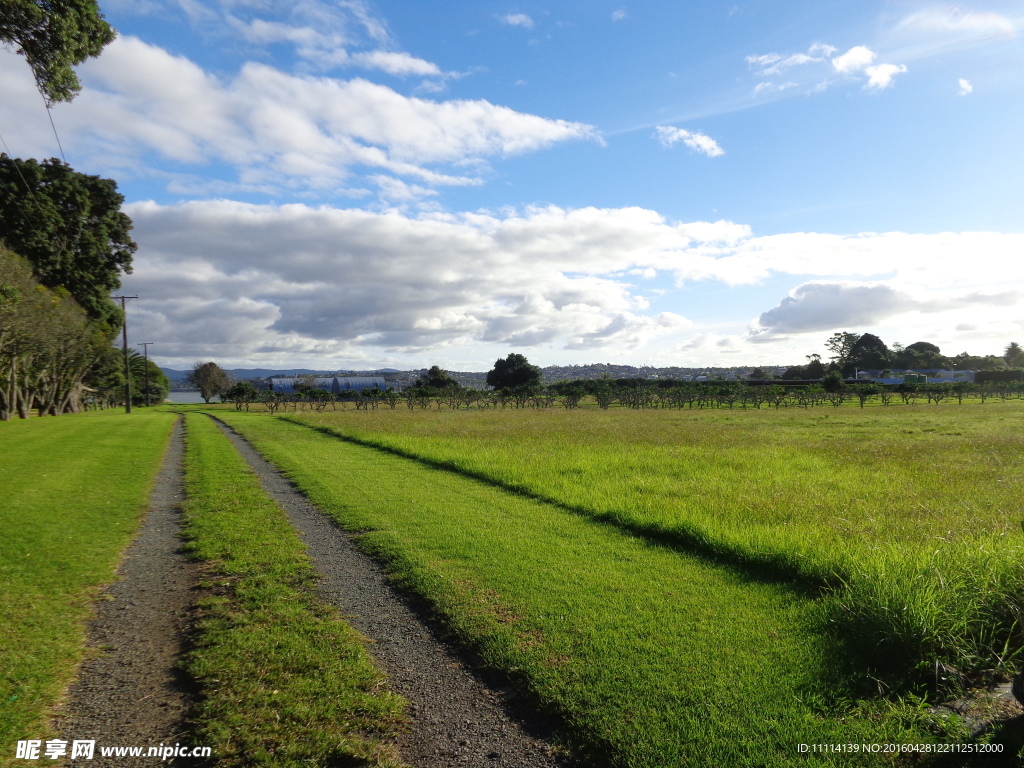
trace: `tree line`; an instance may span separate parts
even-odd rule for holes
[[[124,201],[114,181],[76,172],[63,160],[21,160],[0,153],[0,420],[27,418],[32,409],[45,416],[124,403],[125,379],[132,381],[133,403],[162,402],[170,386],[158,367],[137,353],[118,354],[111,344],[124,319],[121,309],[111,299],[111,293],[119,288],[121,272],[131,272],[132,255],[138,247],[130,237],[131,220],[119,209]],[[0,42],[12,46],[27,62],[46,105],[71,100],[81,88],[73,67],[100,52],[116,35],[93,0],[5,0],[0,18]]]
[[[871,369],[883,371],[923,369],[994,370],[1024,366],[1024,349],[1016,342],[1009,342],[1002,355],[975,356],[964,352],[954,356],[944,356],[937,345],[922,340],[905,346],[895,342],[891,348],[877,336],[869,333],[860,334],[844,331],[833,334],[826,342],[825,347],[831,354],[827,365],[818,354],[807,355],[807,365],[789,367],[781,377],[787,380],[807,380],[822,379],[830,371],[837,371],[844,377],[854,376],[857,371]]]

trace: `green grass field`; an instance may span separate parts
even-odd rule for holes
[[[624,410],[348,411],[288,414],[287,418],[493,483],[611,523],[628,532],[741,567],[767,571],[838,590],[831,621],[843,632],[859,637],[865,653],[889,663],[888,675],[904,669],[933,669],[936,659],[963,671],[1005,666],[1019,641],[1024,589],[1024,540],[1021,503],[1024,482],[1021,402],[909,407],[724,411]]]
[[[863,670],[851,662],[842,641],[821,629],[823,599],[800,585],[718,564],[586,515],[456,473],[358,445],[277,417],[223,411],[218,414],[247,436],[324,509],[357,534],[361,546],[386,560],[400,586],[427,599],[459,639],[565,723],[563,742],[587,764],[624,766],[785,765],[795,764],[874,765],[894,762],[882,755],[798,755],[799,743],[921,743],[962,740],[963,734],[936,735],[940,724],[909,700],[863,697]],[[372,420],[378,437],[386,434],[389,411]],[[407,425],[437,417],[438,413],[406,415]],[[538,413],[524,413],[519,425],[525,427]],[[497,420],[513,414],[493,411],[485,415]],[[347,414],[353,420],[370,414]]]
[[[128,417],[121,410],[0,423],[0,486],[3,490],[0,518],[0,660],[0,765],[14,757],[16,740],[50,737],[45,717],[70,682],[83,653],[84,623],[102,585],[111,581],[120,556],[136,530],[164,452],[174,418],[172,414],[140,410]]]
[[[207,562],[208,596],[203,600],[196,644],[185,665],[200,687],[200,704],[194,715],[197,742],[215,745],[217,766],[396,765],[393,750],[381,740],[403,725],[405,701],[387,690],[384,677],[369,658],[365,639],[343,621],[337,612],[322,605],[313,592],[314,575],[303,545],[281,509],[264,493],[255,475],[208,417],[192,413],[187,418],[185,531],[192,555]]]

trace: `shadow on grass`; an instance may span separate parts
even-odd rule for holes
[[[920,672],[921,646],[910,638],[900,638],[887,627],[862,616],[847,615],[830,600],[843,589],[843,578],[836,574],[810,572],[789,557],[775,553],[753,553],[715,539],[694,527],[641,523],[613,513],[598,513],[460,467],[451,462],[430,459],[411,452],[338,433],[327,427],[311,425],[282,415],[279,419],[342,442],[408,460],[434,470],[451,473],[516,496],[541,503],[642,542],[648,546],[666,549],[697,559],[743,581],[774,586],[811,605],[805,617],[808,631],[822,638],[827,645],[820,667],[812,672],[814,683],[806,692],[810,708],[824,716],[839,716],[860,699],[897,701],[919,697],[940,698],[947,683]],[[421,603],[417,611],[422,616],[436,619],[435,611]],[[513,686],[530,698],[528,687],[513,679]],[[409,598],[415,598],[415,591],[404,590]],[[459,637],[464,646],[468,638]]]

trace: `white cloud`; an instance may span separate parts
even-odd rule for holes
[[[693,150],[711,157],[723,155],[724,151],[715,140],[705,134],[698,132],[692,132],[672,126],[657,126],[655,136],[663,146],[670,147],[677,143],[681,142]]]
[[[534,21],[528,14],[522,13],[510,13],[499,18],[504,23],[511,26],[517,26],[527,28],[532,28],[534,25]]]
[[[774,308],[761,314],[752,333],[769,335],[826,331],[838,328],[853,328],[876,325],[898,315],[915,312],[926,313],[940,313],[963,308],[983,308],[990,310],[996,307],[1016,306],[1021,302],[1022,294],[1014,291],[963,294],[954,292],[935,293],[926,298],[920,298],[885,283],[830,282],[812,281],[797,286]]]
[[[625,10],[617,10],[612,13],[611,17],[612,21],[620,21],[624,20],[629,17]]]
[[[905,73],[908,68],[904,65],[882,64],[874,66],[869,66],[864,71],[869,77],[866,87],[880,90],[888,88],[892,83],[895,75]]]
[[[514,348],[557,348],[559,358],[609,348],[620,359],[641,349],[668,349],[694,333],[711,339],[700,354],[712,357],[722,338],[731,338],[730,349],[743,350],[740,331],[749,321],[749,302],[735,309],[734,332],[694,324],[683,294],[661,292],[653,309],[647,280],[674,274],[691,296],[696,281],[717,281],[723,308],[730,303],[729,286],[753,285],[779,275],[799,276],[800,285],[755,323],[750,341],[770,342],[771,355],[786,354],[784,336],[900,322],[901,337],[923,337],[921,317],[932,326],[949,329],[973,321],[986,334],[1010,326],[1024,308],[1024,267],[1016,257],[1024,247],[1024,235],[973,233],[929,235],[891,233],[850,236],[804,233],[758,237],[747,226],[730,222],[671,222],[651,210],[546,207],[496,213],[428,213],[413,217],[394,210],[385,213],[304,205],[262,206],[228,201],[207,201],[168,206],[140,202],[127,207],[140,246],[135,273],[125,279],[125,289],[147,298],[146,331],[161,340],[161,354],[187,363],[199,357],[259,360],[412,358],[442,348],[452,356]],[[423,193],[385,175],[374,179],[397,203]],[[996,290],[985,272],[964,269],[980,253],[1003,266]]]
[[[145,296],[152,315],[146,327],[162,334],[161,354],[188,359],[200,354],[194,339],[204,338],[205,356],[230,355],[254,360],[269,349],[299,355],[315,347],[339,356],[361,348],[407,353],[453,345],[482,344],[528,346],[548,343],[575,350],[637,347],[690,326],[689,321],[671,310],[647,315],[648,302],[619,273],[685,246],[694,240],[653,213],[639,209],[534,209],[500,218],[485,214],[432,214],[413,219],[400,214],[299,206],[258,206],[226,201],[207,201],[168,207],[143,202],[128,207],[141,248],[134,273],[125,285]],[[205,321],[222,325],[208,343],[199,329]],[[720,243],[729,234],[715,235],[715,225],[704,225],[703,236]],[[402,186],[392,186],[388,194],[403,196]],[[387,177],[376,180],[384,186],[395,184]]]
[[[963,78],[959,78],[957,82],[958,82],[958,91],[959,95],[963,96],[967,95],[972,94],[974,89],[972,84],[967,80]]]
[[[833,56],[837,51],[836,47],[823,43],[814,43],[806,52],[786,55],[774,53],[747,56],[746,61],[756,77],[765,79],[754,86],[752,96],[769,96],[793,89],[801,89],[808,93],[819,92],[855,76],[866,75],[868,79],[864,87],[879,90],[889,87],[896,75],[907,71],[905,66],[885,63],[875,65],[876,53],[866,46],[853,46],[841,55]],[[775,78],[784,73],[788,79],[780,84]]]
[[[100,57],[79,67],[86,88],[73,103],[59,106],[58,116],[66,148],[80,156],[88,152],[102,156],[106,164],[138,172],[149,153],[184,164],[223,163],[236,168],[237,182],[249,187],[302,187],[315,190],[335,190],[361,171],[414,178],[430,186],[480,184],[485,159],[536,151],[567,140],[600,140],[595,130],[587,125],[526,114],[482,100],[438,101],[405,96],[386,86],[361,79],[346,80],[288,74],[263,64],[248,63],[230,80],[214,76],[192,62],[126,35],[115,40]],[[45,140],[25,118],[39,111],[30,73],[20,58],[0,51],[0,69],[8,95],[0,105],[0,116],[24,129],[10,134],[34,149]],[[400,70],[418,65],[403,54],[382,54],[376,65]],[[465,169],[475,164],[478,174],[467,177]]]
[[[848,74],[861,71],[870,66],[876,57],[876,53],[864,46],[856,46],[851,48],[843,54],[831,59],[832,66],[838,73]]]
[[[370,69],[376,69],[390,74],[399,75],[438,76],[442,74],[440,68],[435,64],[403,52],[378,51],[373,51],[353,54],[350,59],[354,64]]]

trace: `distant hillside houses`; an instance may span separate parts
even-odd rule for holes
[[[273,392],[281,394],[294,394],[296,385],[311,384],[315,387],[328,391],[335,395],[350,392],[359,392],[363,390],[376,388],[382,391],[388,389],[384,377],[374,376],[344,377],[317,377],[311,380],[307,378],[279,377],[271,377],[271,385]]]
[[[972,370],[913,369],[901,370],[859,370],[856,377],[859,380],[869,380],[877,383],[896,384],[915,380],[920,381],[920,377],[924,377],[927,383],[943,383],[974,382],[976,372]]]

